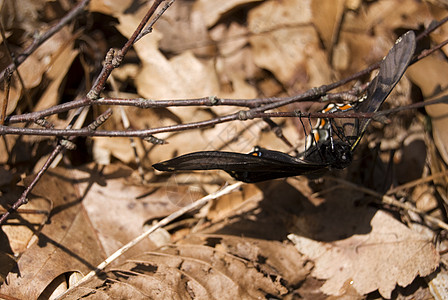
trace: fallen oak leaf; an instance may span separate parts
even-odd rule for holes
[[[299,252],[304,254],[314,261],[315,265],[312,275],[317,278],[327,280],[320,289],[325,293],[331,295],[344,295],[347,281],[360,294],[364,295],[373,291],[378,290],[383,297],[390,298],[392,292],[397,284],[404,287],[411,283],[417,275],[424,277],[428,275],[436,269],[439,263],[440,257],[432,243],[419,234],[413,231],[384,212],[378,211],[371,221],[372,231],[368,234],[354,235],[349,238],[329,243],[320,242],[292,234],[287,237],[295,244]]]

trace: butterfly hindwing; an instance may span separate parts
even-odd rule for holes
[[[356,105],[355,110],[357,112],[370,113],[376,112],[402,77],[408,66],[413,56],[416,46],[415,35],[413,31],[409,31],[397,40],[395,44],[381,63],[377,76],[373,79],[368,88],[366,99]],[[355,132],[351,135],[356,136],[356,140],[352,146],[352,151],[356,147],[363,135],[371,119],[356,119],[355,124]]]

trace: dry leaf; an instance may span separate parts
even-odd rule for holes
[[[0,283],[4,284],[7,275],[18,271],[13,269],[16,265],[16,258],[24,253],[30,245],[36,242],[35,234],[40,231],[41,227],[48,219],[51,209],[51,203],[43,198],[37,197],[30,197],[31,201],[21,207],[20,211],[28,211],[28,213],[24,214],[17,218],[11,218],[8,223],[2,226],[0,232]],[[3,208],[11,206],[21,196],[22,189],[17,188],[11,189],[4,185],[0,194],[0,203]]]
[[[39,19],[39,10],[44,7],[47,0],[11,0],[2,2],[2,13],[3,23],[7,28],[11,28],[17,27],[26,32],[30,33],[34,32],[37,28],[41,27],[42,24]]]
[[[22,205],[20,209],[29,211],[29,213],[25,214],[20,218],[9,222],[7,226],[3,226],[2,229],[8,239],[8,244],[12,252],[11,253],[18,256],[25,252],[32,242],[33,244],[32,237],[39,231],[41,227],[48,219],[52,207],[52,203],[45,199],[40,197],[32,197],[29,203]],[[4,193],[1,198],[1,203],[3,207],[10,205],[20,197],[22,191],[18,190],[9,191]]]
[[[73,49],[73,41],[63,46],[60,52],[53,59],[51,65],[46,72],[46,75],[51,81],[49,85],[38,102],[34,107],[34,110],[37,111],[53,106],[59,103],[60,89],[61,84],[64,79],[67,75],[67,71],[68,71],[73,61],[78,54],[78,51]]]
[[[161,188],[156,191],[149,186],[137,185],[133,184],[128,178],[132,171],[131,169],[118,165],[111,165],[106,167],[99,174],[94,170],[85,170],[89,172],[73,172],[72,176],[82,182],[78,186],[81,191],[88,191],[83,200],[83,205],[90,222],[97,232],[97,236],[106,254],[109,255],[128,242],[139,235],[143,232],[144,224],[151,219],[156,219],[165,216],[179,208],[179,206],[185,205],[184,201],[190,201],[183,195],[177,194],[167,194],[165,189]],[[130,251],[126,255],[133,255],[149,249],[154,246],[150,241],[144,241]],[[82,180],[90,177],[90,181]],[[99,184],[91,184],[96,181]]]
[[[194,2],[186,1],[180,1],[170,7],[170,8],[157,23],[155,27],[158,31],[162,33],[163,37],[160,41],[159,46],[162,51],[174,54],[178,54],[190,49],[195,55],[202,57],[207,56],[211,57],[215,55],[215,47],[211,40],[205,23],[206,21],[201,13],[194,9]]]
[[[57,75],[63,78],[70,65],[70,61],[74,58],[76,51],[72,50],[73,44],[73,39],[69,28],[65,27],[51,37],[44,43],[21,64],[18,69],[23,80],[25,87],[29,90],[39,85],[45,72],[46,72],[53,67],[54,60],[60,59],[55,67],[56,68],[62,68],[61,70],[50,72],[49,76],[51,78]],[[15,109],[19,100],[22,95],[22,87],[16,75],[14,74],[8,101],[7,114],[11,114]],[[4,99],[4,90],[0,89],[0,97]],[[58,88],[61,82],[57,86]]]
[[[23,299],[36,299],[53,280],[62,273],[78,270],[86,274],[104,258],[102,250],[97,240],[96,233],[82,208],[80,196],[71,182],[63,179],[67,173],[60,170],[52,174],[44,176],[34,190],[34,194],[39,195],[51,201],[53,206],[51,222],[43,226],[42,230],[35,232],[36,238],[33,244],[28,246],[27,250],[21,255],[18,261],[17,273],[10,273],[7,278],[8,284],[3,284],[0,288],[0,293]]]
[[[375,1],[359,10],[360,11],[347,11],[343,21],[342,30],[345,33],[367,34],[368,31],[373,30],[378,37],[390,37],[394,36],[393,30],[397,28],[415,28],[416,20],[423,23],[430,22],[435,18],[430,15],[427,3],[411,1]]]
[[[259,70],[256,66],[252,56],[252,50],[247,46],[248,42],[248,28],[233,21],[229,26],[222,24],[216,26],[211,30],[210,35],[217,45],[219,56],[217,56],[215,66],[218,77],[220,80],[221,90],[218,96],[226,98],[251,99],[257,97],[257,92],[254,86],[247,83],[253,78],[256,77]],[[230,106],[228,109],[232,109]]]
[[[316,31],[313,27],[308,25],[312,18],[310,3],[301,1],[288,0],[290,1],[273,2],[269,1],[250,11],[248,18],[248,24],[250,31],[254,34],[250,37],[250,41],[253,51],[254,60],[257,66],[271,71],[276,77],[280,81],[288,87],[296,85],[295,90],[301,90],[320,85],[329,81],[330,70],[324,53],[320,48],[320,42]]]
[[[405,226],[382,211],[377,211],[371,222],[372,230],[369,234],[355,235],[346,239],[329,243],[320,242],[292,234],[288,236],[294,243],[298,251],[309,257],[315,264],[312,275],[319,279],[327,280],[321,288],[325,293],[331,295],[343,295],[346,291],[343,286],[348,282],[362,295],[378,290],[383,297],[390,298],[392,292],[397,284],[404,287],[411,283],[417,276],[427,276],[436,269],[439,263],[439,255],[430,241]]]

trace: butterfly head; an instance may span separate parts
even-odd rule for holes
[[[326,141],[320,145],[320,152],[327,162],[331,167],[339,169],[343,169],[347,167],[351,164],[352,160],[352,155],[351,146],[345,142],[339,141]]]

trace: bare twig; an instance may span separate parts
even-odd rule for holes
[[[283,101],[288,99],[292,100],[295,99],[295,102],[310,101],[307,99],[302,99],[300,95],[296,96],[284,98],[278,97],[255,99],[225,99],[214,97],[214,96],[195,99],[167,100],[135,99],[105,98],[101,98],[94,101],[87,98],[78,99],[70,102],[54,106],[50,108],[41,111],[7,117],[5,121],[8,124],[32,121],[46,117],[55,114],[63,113],[76,108],[93,105],[131,106],[145,109],[150,108],[175,107],[178,106],[225,106],[248,107],[252,108],[261,106],[261,105]]]
[[[175,1],[176,0],[171,0],[167,2],[161,10],[151,21],[145,29],[137,36],[136,41],[140,40],[142,37],[152,32],[153,28],[153,26],[160,18],[165,12]]]
[[[446,17],[441,20],[432,22],[427,28],[427,29],[420,33],[416,38],[417,41],[421,40],[423,37],[427,36],[432,32],[436,30],[436,29],[440,27],[447,22],[448,22],[448,17]]]
[[[91,131],[94,131],[107,121],[112,115],[113,111],[109,108],[103,113],[95,119],[92,123],[87,126],[87,129]]]

